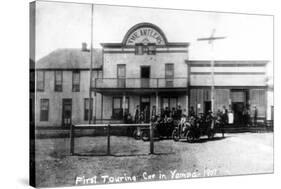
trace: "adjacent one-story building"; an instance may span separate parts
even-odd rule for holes
[[[258,117],[261,122],[272,117],[268,113],[271,109],[267,99],[267,75],[266,68],[268,61],[264,60],[245,61],[241,60],[215,60],[212,65],[211,61],[189,60],[189,42],[169,42],[160,27],[150,23],[140,23],[132,27],[125,35],[121,43],[101,43],[102,49],[93,49],[93,56],[92,79],[90,83],[91,53],[84,43],[82,49],[58,49],[36,62],[36,85],[37,89],[35,101],[36,110],[35,115],[36,126],[66,126],[72,123],[87,123],[91,114],[94,123],[107,122],[122,122],[125,113],[134,114],[137,104],[141,110],[147,109],[149,116],[154,105],[157,112],[166,107],[172,108],[180,105],[184,112],[188,113],[189,108],[193,107],[196,113],[203,113],[211,109],[211,87],[214,83],[214,112],[225,107],[233,110],[236,123],[240,123],[243,110],[247,107],[251,109],[256,106],[258,110]],[[92,111],[89,115],[89,103],[92,104]],[[88,100],[91,92],[92,101]]]

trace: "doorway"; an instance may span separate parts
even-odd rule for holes
[[[244,124],[243,112],[245,107],[244,103],[242,102],[233,102],[232,105],[233,110],[234,114],[234,123],[239,125]]]
[[[248,101],[249,97],[249,91],[245,89],[232,89],[230,95],[231,96],[232,108],[234,116],[234,124],[238,126],[243,126],[246,122],[246,118],[244,114],[243,116],[243,113],[246,109],[246,105]]]
[[[141,87],[144,88],[149,88],[150,70],[150,66],[141,66]]]
[[[62,126],[65,127],[69,127],[71,125],[72,109],[72,99],[63,99],[62,115]]]
[[[140,99],[140,110],[142,114],[143,112],[143,119],[145,123],[149,123],[150,119],[150,97],[148,96],[141,96]]]
[[[204,114],[206,115],[211,109],[211,101],[204,101]]]

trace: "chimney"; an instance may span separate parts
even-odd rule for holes
[[[82,44],[82,51],[86,51],[84,52],[88,51],[87,47],[87,44],[88,43],[84,42]]]

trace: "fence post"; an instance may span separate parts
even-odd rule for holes
[[[107,131],[107,155],[110,155],[110,124],[108,124]]]
[[[74,155],[74,137],[75,139],[74,132],[74,127],[71,123],[70,128],[70,155]]]
[[[153,136],[153,126],[151,122],[149,127],[150,129],[150,154],[154,154],[154,148],[153,139],[154,141]]]

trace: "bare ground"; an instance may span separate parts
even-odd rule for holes
[[[36,185],[40,187],[63,186],[70,186],[75,185],[77,177],[92,178],[97,176],[97,184],[109,183],[110,179],[103,180],[104,176],[118,177],[127,176],[131,177],[135,176],[138,181],[144,181],[147,175],[152,175],[150,180],[159,180],[159,174],[164,175],[163,179],[175,179],[171,173],[179,173],[176,178],[216,176],[247,174],[273,173],[273,133],[245,133],[241,134],[226,134],[224,139],[219,136],[213,140],[209,140],[203,139],[195,143],[188,143],[184,141],[176,142],[169,140],[156,141],[154,145],[156,155],[149,155],[149,142],[145,142],[128,137],[123,137],[111,136],[111,150],[112,156],[104,156],[107,142],[106,137],[85,137],[75,138],[75,156],[69,156],[69,139],[57,138],[59,139],[37,139],[36,144]]]

